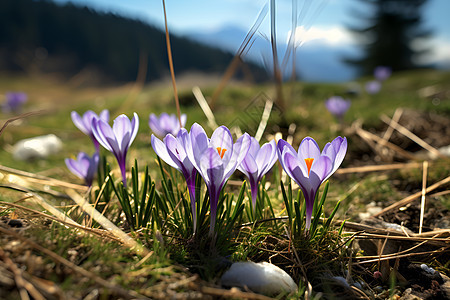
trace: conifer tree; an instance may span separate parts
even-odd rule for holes
[[[346,59],[345,61],[358,67],[363,75],[372,74],[375,67],[381,65],[391,67],[393,71],[405,70],[423,67],[420,62],[421,56],[428,51],[423,45],[423,41],[431,35],[430,31],[422,28],[422,18],[421,13],[424,6],[428,0],[358,0],[367,3],[369,10],[374,13],[368,16],[363,13],[359,14],[358,18],[363,18],[364,25],[360,28],[350,28],[351,31],[355,33],[359,40],[363,53],[362,57],[355,59]]]

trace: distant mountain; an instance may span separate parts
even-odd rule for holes
[[[136,79],[139,65],[146,64],[147,69],[146,80],[152,80],[167,76],[169,71],[165,35],[163,31],[145,23],[111,14],[99,13],[91,9],[72,5],[59,5],[47,0],[0,0],[0,70],[12,70],[50,72],[70,76],[87,69],[94,70],[109,80],[132,81]],[[175,71],[179,74],[192,71],[208,73],[224,73],[234,55],[225,49],[221,50],[211,45],[205,45],[187,38],[171,34],[171,40]],[[267,79],[266,72],[260,67],[250,63],[248,67],[256,81]]]
[[[358,55],[358,50],[350,46],[345,46],[336,47],[313,41],[305,44],[298,48],[296,52],[296,68],[298,76],[305,81],[329,82],[348,81],[356,78],[357,74],[356,70],[342,62],[342,58],[346,56]],[[246,32],[238,27],[228,26],[214,31],[206,32],[191,32],[184,35],[207,45],[220,47],[222,49],[231,51],[235,53],[246,36]],[[245,58],[249,61],[258,63],[262,66],[271,61],[271,50],[269,41],[258,35],[255,41]],[[278,42],[278,50],[281,62],[287,47],[286,43]],[[285,70],[286,76],[292,71]]]

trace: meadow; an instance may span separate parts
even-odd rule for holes
[[[278,299],[317,298],[389,299],[409,294],[428,299],[444,299],[449,296],[450,206],[450,174],[448,150],[444,150],[450,143],[450,73],[433,70],[419,70],[395,74],[384,81],[379,92],[370,95],[363,87],[371,78],[363,78],[351,83],[317,83],[287,82],[282,85],[283,103],[274,101],[260,144],[282,137],[296,149],[305,137],[313,137],[321,148],[338,136],[347,137],[348,147],[342,165],[320,188],[315,202],[311,227],[305,225],[305,199],[297,184],[288,177],[278,161],[259,185],[257,205],[253,210],[249,182],[240,171],[234,172],[219,198],[216,234],[211,236],[208,189],[198,175],[196,182],[198,229],[195,235],[186,184],[182,175],[158,158],[151,144],[150,114],[176,113],[173,89],[169,81],[144,85],[133,83],[115,86],[93,86],[78,80],[63,81],[49,76],[23,76],[0,73],[0,92],[23,91],[29,96],[20,118],[12,120],[16,115],[3,113],[0,160],[0,298],[5,299],[214,299],[269,299],[249,290],[226,289],[220,285],[220,277],[233,261],[271,262],[286,271],[300,287],[295,293],[274,295]],[[131,118],[136,111],[140,121],[138,132],[126,158],[128,187],[122,186],[120,168],[113,155],[101,147],[99,173],[90,190],[66,166],[64,161],[82,151],[92,154],[94,149],[89,138],[73,125],[71,111],[82,114],[89,110],[99,113],[108,108],[112,121],[122,113]],[[216,123],[255,136],[266,105],[276,98],[276,88],[270,83],[260,84],[232,81],[220,93],[212,107]],[[214,130],[192,91],[197,85],[207,100],[211,99],[220,83],[208,78],[198,77],[177,82],[181,112],[187,116],[186,129],[198,122],[210,137]],[[54,133],[63,143],[61,151],[46,158],[22,161],[13,158],[13,145],[22,139]],[[325,107],[324,100],[337,95],[352,102],[340,123]],[[422,264],[439,272],[427,277]]]

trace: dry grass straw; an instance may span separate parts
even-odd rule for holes
[[[276,35],[276,9],[275,0],[271,0],[270,3],[271,28],[271,35],[270,39],[272,50],[273,70],[273,74],[275,82],[276,94],[275,102],[281,111],[284,112],[285,108],[285,104],[284,103],[282,85],[283,85],[281,72],[278,60],[277,43],[276,45],[277,40]]]
[[[109,231],[93,228],[87,227],[79,224],[75,222],[66,221],[56,217],[37,210],[32,209],[15,203],[11,203],[2,201],[0,201],[0,205],[16,208],[22,210],[20,211],[25,211],[52,221],[58,222],[66,226],[74,228],[79,229],[81,233],[88,233],[96,235],[102,238],[107,238],[117,242],[121,242],[121,240],[113,235]]]
[[[336,171],[336,174],[341,174],[362,173],[380,171],[396,170],[403,169],[412,169],[420,167],[423,164],[416,162],[411,162],[409,163],[385,164],[383,165],[370,165],[358,167],[341,168]]]
[[[14,276],[15,283],[19,291],[20,299],[25,300],[31,299],[29,296],[36,300],[45,300],[45,298],[35,287],[35,286],[28,281],[23,277],[23,271],[19,268],[16,265],[2,248],[0,248],[0,257],[13,274]]]
[[[81,192],[86,192],[88,188],[83,185],[74,184],[41,175],[23,171],[0,165],[0,172],[4,172],[10,174],[12,174],[20,177],[24,182],[29,183],[35,183],[41,186],[48,186],[65,188],[69,188],[77,190]]]
[[[398,123],[394,120],[385,115],[383,115],[379,118],[384,122],[390,126],[391,126],[400,133],[402,134],[416,143],[423,148],[428,151],[433,155],[442,158],[447,159],[449,159],[445,156],[438,150],[427,143],[422,139],[413,133],[403,126]]]
[[[386,213],[388,211],[405,205],[422,196],[423,191],[419,191],[419,192],[413,194],[401,200],[396,202],[389,206],[385,208],[381,211],[373,215],[373,217],[377,217],[381,215]],[[430,186],[425,189],[425,193],[428,193],[450,182],[450,176],[449,176],[444,179]]]
[[[419,234],[423,233],[422,232],[423,222],[425,206],[425,200],[427,180],[428,167],[428,163],[429,162],[425,161],[423,163],[423,171],[422,186],[421,205],[420,215],[419,228]]]
[[[138,243],[101,214],[76,191],[76,189],[83,192],[86,192],[86,187],[82,188],[79,186],[65,183],[61,181],[41,176],[34,175],[30,173],[24,172],[1,166],[1,170],[7,172],[13,172],[22,177],[26,185],[28,180],[35,182],[37,181],[44,186],[56,186],[66,188],[67,195],[76,202],[78,206],[107,230],[111,234],[108,237],[119,241],[137,253],[145,255],[149,253],[150,251]],[[39,195],[24,187],[13,184],[9,184],[7,185],[0,185],[6,188],[10,188],[25,193],[26,199],[31,200],[52,214],[56,218],[51,218],[51,217],[42,213],[43,216],[50,218],[61,223],[84,231],[100,235],[104,235],[106,234],[81,225],[70,218],[67,214],[62,212],[57,208]],[[9,204],[5,202],[4,205],[14,206],[23,209],[28,209],[15,204]],[[38,212],[30,209],[27,210],[37,213]]]
[[[413,154],[386,140],[372,133],[367,131],[362,128],[362,123],[355,121],[351,127],[355,132],[358,135],[365,141],[366,141],[369,146],[371,146],[375,153],[380,153],[380,147],[386,147],[393,151],[399,155],[405,158],[413,160],[417,160],[417,156]]]
[[[218,126],[218,125],[215,120],[215,117],[206,100],[201,90],[198,86],[194,86],[192,89],[193,94],[200,106],[202,110],[207,118],[208,122],[208,126],[213,130],[215,130]]]
[[[9,124],[17,120],[23,119],[28,117],[30,116],[39,115],[45,113],[44,109],[39,111],[31,112],[21,114],[17,116],[7,119],[5,123],[3,125],[0,130],[0,136]]]
[[[165,30],[166,44],[168,57],[171,76],[174,93],[175,102],[176,104],[177,114],[179,122],[180,128],[184,126],[182,124],[181,121],[181,115],[179,102],[176,83],[175,76],[175,74],[173,64],[172,53],[171,49],[170,38],[167,21],[167,17],[165,4],[165,0],[162,0],[164,17],[165,26]]]
[[[270,98],[266,100],[265,106],[257,131],[255,135],[255,139],[259,142],[261,139],[265,130],[273,106],[273,102]]]
[[[51,258],[55,262],[63,265],[69,268],[82,277],[86,277],[94,281],[101,286],[105,287],[110,291],[127,299],[149,299],[131,290],[126,290],[121,287],[110,282],[100,277],[95,274],[84,269],[78,266],[45,247],[41,246],[27,238],[19,234],[12,230],[6,228],[0,227],[0,232],[9,235],[22,242],[27,244],[31,247],[40,252]]]
[[[147,255],[150,251],[127,234],[119,228],[103,215],[99,212],[79,194],[75,191],[67,188],[67,195],[78,204],[80,208],[90,216],[104,228],[112,234],[121,240],[122,243],[136,253],[142,255]]]

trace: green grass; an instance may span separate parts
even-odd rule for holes
[[[189,227],[181,228],[182,208],[169,212],[164,220],[159,220],[157,215],[152,215],[152,225],[140,228],[132,234],[154,253],[147,259],[116,243],[93,236],[80,235],[78,231],[7,206],[0,205],[0,216],[12,216],[12,211],[33,222],[33,226],[25,231],[26,236],[82,267],[118,285],[146,295],[153,295],[152,286],[175,279],[186,278],[196,273],[210,284],[216,283],[229,260],[273,261],[293,274],[297,282],[305,280],[299,269],[290,268],[296,261],[291,250],[295,247],[308,273],[308,281],[323,288],[323,274],[342,275],[350,256],[355,254],[346,245],[347,237],[339,236],[337,227],[333,226],[319,238],[309,242],[300,236],[290,241],[287,234],[286,212],[279,184],[278,165],[266,179],[271,184],[267,191],[274,213],[266,207],[265,218],[279,217],[279,219],[234,228],[228,232],[231,236],[214,247],[210,241],[189,237]],[[164,196],[160,170],[150,144],[149,113],[176,113],[171,86],[147,86],[133,96],[130,92],[131,86],[88,88],[77,87],[43,78],[16,77],[3,74],[0,78],[0,94],[11,90],[24,91],[30,96],[24,111],[46,109],[44,113],[11,123],[1,136],[0,164],[9,167],[82,185],[81,180],[69,173],[64,164],[64,158],[74,156],[80,151],[92,153],[94,149],[90,140],[73,125],[69,115],[73,109],[81,113],[89,109],[99,112],[106,107],[111,110],[111,120],[123,112],[129,116],[136,111],[140,118],[139,133],[128,154],[128,170],[137,158],[141,173],[148,164],[149,173],[164,201],[170,201],[168,195]],[[383,114],[391,116],[398,107],[436,113],[450,118],[450,101],[446,95],[450,89],[450,73],[423,70],[414,72],[396,74],[385,82],[380,94],[368,95],[362,90],[358,96],[351,96],[352,106],[344,118],[347,125],[361,119],[365,128],[375,132],[384,126],[379,116]],[[422,169],[412,169],[374,173],[331,176],[327,200],[323,207],[325,216],[329,216],[337,203],[341,202],[335,218],[355,221],[369,203],[374,202],[386,206],[422,188]],[[274,108],[265,133],[274,134],[280,130],[286,139],[287,125],[296,123],[293,145],[296,149],[304,136],[313,136],[321,147],[339,134],[344,134],[336,125],[335,121],[325,108],[324,100],[333,95],[347,96],[348,84],[312,84],[287,82],[283,87],[287,110],[283,116]],[[260,93],[273,97],[275,93],[272,84],[254,85],[230,84],[221,94],[214,109],[218,125],[240,124],[242,131],[255,132],[266,100]],[[21,139],[49,133],[55,133],[64,142],[63,151],[46,159],[27,162],[13,160],[10,148]],[[57,266],[45,255],[35,253],[43,259],[42,278],[55,282],[64,292],[79,296],[80,291],[93,286],[92,281],[86,281],[65,269],[59,274],[51,273]],[[349,153],[342,166],[385,163],[374,159],[374,155],[354,134],[349,139]],[[188,115],[187,129],[195,122],[205,126],[208,134],[213,131],[206,127],[206,118],[188,89],[180,89],[181,112]],[[67,199],[46,193],[49,188],[35,183],[25,182],[34,190],[51,203],[81,222],[83,215]],[[429,167],[428,185],[449,176],[448,160],[438,160]],[[120,212],[117,200],[114,196],[104,214],[124,230],[131,231]],[[173,189],[177,195],[186,195],[186,189],[181,176],[175,171],[164,165],[173,182]],[[23,194],[2,188],[1,201],[22,203]],[[228,184],[224,192],[237,198],[240,186]],[[431,87],[445,94],[423,97],[424,88]],[[0,180],[3,185],[22,184],[0,173]],[[436,198],[443,207],[450,208],[449,194]],[[207,99],[213,95],[215,86],[202,89]],[[117,163],[109,154],[108,161],[112,169],[117,172]],[[245,213],[236,222],[240,224],[250,221]],[[65,195],[64,187],[53,187],[52,191]],[[26,206],[42,211],[41,207],[25,201]],[[0,239],[0,244],[6,245],[12,242],[12,238]],[[237,172],[231,180],[242,180],[243,176]],[[363,78],[357,82],[362,85],[368,80]],[[243,204],[249,209],[247,195]],[[204,225],[209,225],[209,218],[205,216]],[[291,191],[295,200],[298,189]],[[71,258],[71,253],[77,252],[77,257]],[[10,116],[2,115],[2,122]],[[203,185],[201,195],[207,191]],[[190,290],[186,285],[179,289]],[[181,205],[186,209],[186,199]],[[13,258],[21,260],[14,253]]]

